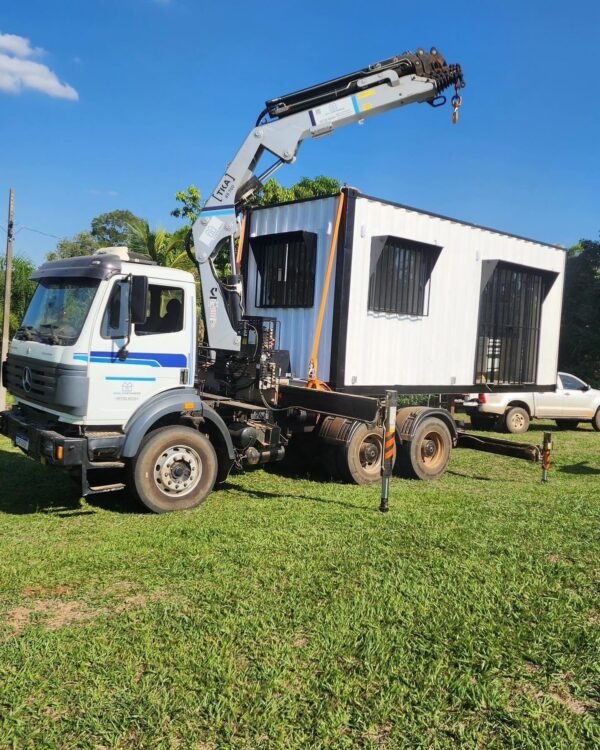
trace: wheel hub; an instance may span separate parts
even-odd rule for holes
[[[163,451],[157,459],[154,469],[154,480],[158,488],[165,494],[169,496],[179,496],[191,492],[199,483],[202,473],[202,465],[201,460],[197,452],[189,446],[179,446],[170,447]]]
[[[365,462],[371,463],[377,459],[379,452],[376,445],[372,443],[368,443],[363,445],[362,451],[362,455]]]
[[[423,448],[423,453],[424,457],[429,458],[434,457],[436,450],[436,443],[430,439],[425,441]]]

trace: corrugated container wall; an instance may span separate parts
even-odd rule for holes
[[[319,377],[340,390],[379,390],[394,386],[401,391],[430,391],[483,390],[495,376],[497,386],[517,382],[549,387],[555,385],[565,261],[565,250],[379,200],[348,191],[346,211],[334,263],[319,351]],[[294,376],[306,378],[324,281],[338,196],[260,209],[252,213],[246,276],[246,314],[278,317],[280,323],[280,348],[289,349]],[[259,245],[257,238],[299,231],[316,234],[316,256],[313,304],[307,308],[258,306],[257,287],[262,282],[255,256]],[[486,304],[494,309],[494,324],[487,332],[484,325],[484,291],[498,265],[511,269],[513,287],[500,275]],[[516,324],[537,329],[519,337],[511,335],[516,299],[523,312]],[[534,286],[520,288],[529,272],[541,282],[537,293]],[[504,372],[499,363],[510,360],[512,367]],[[530,359],[528,368],[519,358]],[[527,297],[538,294],[538,303]],[[539,313],[530,312],[537,303]]]
[[[318,200],[287,204],[259,210],[252,214],[250,237],[301,231],[317,234],[315,279],[314,284],[315,291],[313,305],[309,308],[257,307],[257,287],[260,281],[254,252],[248,253],[246,277],[246,315],[273,316],[280,321],[280,347],[290,351],[291,364],[294,375],[300,378],[307,378],[309,364],[325,275],[338,196]],[[328,296],[318,354],[319,378],[329,381],[332,336],[334,295],[333,290],[334,267],[330,292]],[[249,245],[252,249],[252,238]]]

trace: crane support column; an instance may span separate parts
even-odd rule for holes
[[[393,468],[395,452],[395,431],[397,404],[397,392],[389,389],[386,393],[385,408],[384,431],[384,448],[381,472],[382,476],[381,500],[379,510],[384,513],[389,511],[389,486]]]

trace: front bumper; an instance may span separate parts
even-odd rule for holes
[[[0,433],[7,437],[27,455],[43,464],[51,464],[63,467],[81,466],[86,462],[87,454],[87,439],[83,437],[71,437],[33,423],[14,409],[0,413]]]

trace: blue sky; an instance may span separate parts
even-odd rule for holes
[[[302,147],[297,164],[277,173],[285,184],[307,175],[328,174],[373,195],[550,242],[571,245],[582,237],[597,238],[600,227],[600,100],[597,94],[597,35],[600,28],[600,1],[588,0],[467,1],[414,3],[380,2],[250,2],[207,3],[194,0],[25,0],[3,4],[0,16],[0,223],[4,227],[9,188],[16,188],[17,250],[38,262],[57,241],[29,229],[61,237],[86,229],[94,215],[116,208],[128,208],[158,226],[176,227],[169,215],[176,191],[192,183],[210,193],[267,99],[324,80],[409,49],[436,45],[449,61],[462,63],[467,81],[459,126],[450,125],[450,107],[437,110],[421,105],[389,113]]]

